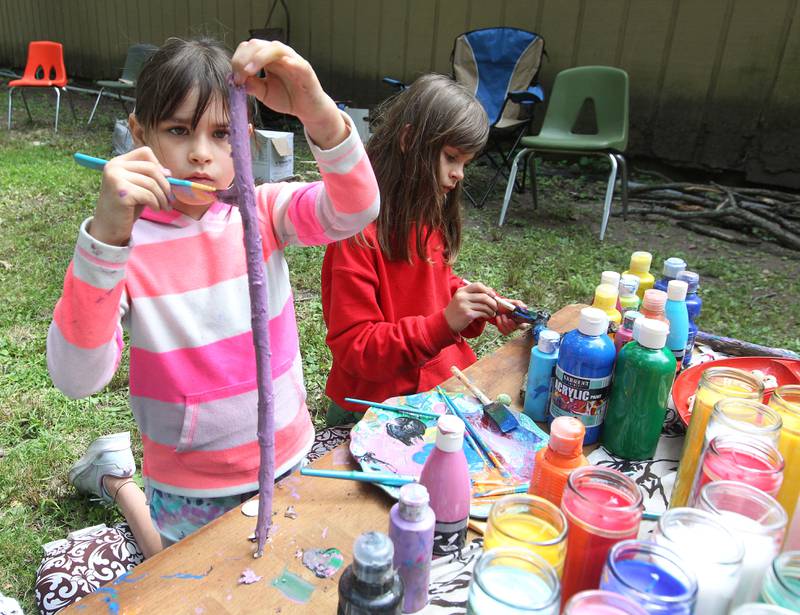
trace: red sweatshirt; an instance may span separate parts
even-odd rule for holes
[[[364,412],[364,407],[344,402],[346,396],[380,402],[393,396],[425,391],[449,378],[452,364],[463,369],[476,361],[476,356],[463,337],[476,337],[482,333],[486,321],[477,319],[459,335],[451,330],[444,316],[444,310],[455,292],[463,283],[443,258],[444,245],[439,232],[431,234],[427,245],[430,262],[420,260],[416,253],[414,233],[409,238],[409,247],[413,260],[389,260],[379,248],[364,247],[351,239],[328,245],[322,268],[322,307],[328,332],[326,341],[333,355],[333,362],[326,386],[326,394],[344,409]],[[371,223],[363,232],[370,245],[378,246],[375,225]]]

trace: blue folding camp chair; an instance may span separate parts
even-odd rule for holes
[[[451,57],[454,79],[471,90],[487,112],[491,128],[488,145],[482,154],[496,170],[486,191],[476,204],[480,208],[493,189],[500,175],[509,171],[511,167],[509,162],[521,139],[528,130],[531,122],[533,105],[544,100],[544,93],[538,82],[538,75],[544,48],[544,40],[537,34],[521,29],[506,27],[495,27],[475,30],[459,35],[455,40]],[[524,175],[519,190],[524,182]]]

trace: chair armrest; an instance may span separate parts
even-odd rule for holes
[[[509,99],[513,102],[520,104],[529,104],[537,102],[543,102],[545,97],[543,90],[540,85],[528,87],[526,90],[515,91],[509,92]]]

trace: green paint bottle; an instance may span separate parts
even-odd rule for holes
[[[667,323],[647,318],[638,318],[634,325],[634,341],[625,345],[618,354],[610,398],[600,443],[612,454],[627,459],[648,459],[653,457],[662,429],[669,395],[675,374],[676,360],[673,354],[665,345],[669,329]]]

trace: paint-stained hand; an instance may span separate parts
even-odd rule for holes
[[[145,146],[112,159],[104,166],[100,193],[96,205],[94,217],[89,228],[89,233],[96,239],[106,244],[123,246],[129,242],[133,225],[141,214],[144,207],[149,207],[155,211],[172,209],[169,201],[172,197],[170,186],[166,178],[170,171],[163,168],[150,148]]]
[[[518,323],[509,316],[510,312],[498,303],[499,311],[495,320],[495,324],[498,330],[504,335],[508,335],[514,331],[524,326],[524,323]],[[528,306],[519,300],[506,299],[515,306],[527,309]]]
[[[323,149],[329,149],[342,142],[349,135],[349,129],[333,100],[324,92],[311,65],[290,47],[280,42],[252,39],[239,44],[232,58],[234,80],[237,85],[245,84],[248,92],[268,107],[278,112],[295,115],[304,125],[314,143]],[[262,69],[266,71],[266,77],[257,76]]]
[[[483,318],[487,319],[495,317],[498,307],[494,297],[495,293],[488,287],[480,283],[472,283],[458,289],[445,309],[444,315],[452,331],[459,333],[465,329],[474,319]]]

